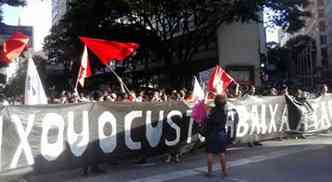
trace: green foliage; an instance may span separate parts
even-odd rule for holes
[[[294,37],[287,41],[285,45],[281,47],[276,43],[270,42],[272,43],[268,43],[268,58],[269,64],[274,64],[272,65],[276,66],[276,71],[278,72],[282,72],[286,73],[294,58],[293,56],[298,54],[302,52],[305,48],[311,44],[315,50],[315,40],[309,36],[305,35],[299,35]]]
[[[26,4],[26,0],[0,0],[0,22],[1,22],[3,17],[2,16],[2,11],[1,7],[6,4],[10,6],[25,6]]]
[[[267,0],[263,3],[266,8],[267,8],[273,11],[274,12],[269,19],[270,19],[270,24],[280,26],[285,29],[288,33],[294,33],[296,32],[305,26],[305,21],[303,17],[306,17],[311,16],[310,12],[304,11],[303,9],[309,5],[310,5],[310,1],[308,0]]]
[[[51,34],[45,40],[45,48],[49,53],[50,60],[63,62],[68,70],[76,70],[75,66],[78,66],[83,47],[78,38],[80,36],[86,36],[111,40],[128,41],[138,42],[142,46],[135,58],[143,62],[146,68],[149,61],[160,60],[166,64],[171,64],[175,62],[189,62],[199,47],[212,41],[215,41],[217,28],[221,26],[227,26],[227,23],[236,22],[262,21],[260,12],[265,8],[269,8],[275,12],[270,19],[270,24],[281,26],[290,32],[293,32],[303,27],[303,16],[308,16],[308,13],[303,11],[300,6],[307,6],[307,0],[197,0],[107,0],[103,1],[93,0],[73,0],[70,4],[70,9],[63,19],[56,25],[52,27]]]
[[[315,40],[311,37],[307,35],[299,35],[297,36],[296,36],[287,41],[285,45],[286,48],[291,49],[297,52],[303,50],[303,48],[311,44],[314,46],[315,46]]]
[[[289,49],[285,47],[275,46],[276,47],[272,47],[268,48],[268,58],[269,64],[271,64],[275,66],[276,67],[276,71],[281,71],[286,73],[287,72],[290,60],[290,51]]]
[[[17,71],[15,76],[6,86],[5,92],[6,96],[17,96],[24,95],[25,88],[25,84],[26,76],[27,72],[28,62],[26,58],[22,58],[19,63],[19,68]],[[46,70],[46,61],[43,57],[39,56],[33,56],[33,59],[38,71],[41,80],[44,86],[45,91],[48,91],[47,75]]]
[[[19,67],[18,71],[17,72],[15,77],[11,80],[9,84],[6,85],[5,94],[5,95],[10,97],[15,96],[25,95],[24,94],[25,84],[27,65],[27,61],[21,61]]]
[[[26,0],[0,0],[0,5],[8,4],[10,6],[25,6],[26,4]]]

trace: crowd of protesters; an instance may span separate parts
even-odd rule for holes
[[[126,91],[119,91],[122,89],[116,88],[106,87],[106,88],[95,90],[97,91],[88,91],[90,92],[83,91],[79,93],[73,91],[51,92],[47,102],[50,104],[68,104],[73,103],[96,102],[108,101],[115,102],[159,102],[176,101],[180,102],[182,101],[189,102],[193,101],[192,90],[184,88],[176,90],[174,89],[165,89],[143,88],[125,92]],[[275,88],[267,88],[256,90],[256,86],[250,85],[242,86],[234,85],[228,89],[226,93],[229,98],[238,98],[247,95],[275,96],[288,94],[300,98],[313,98],[321,95],[325,95],[328,91],[328,86],[324,84],[317,88],[317,91],[313,92],[307,92],[300,89],[289,89],[288,86],[284,85],[279,89]],[[0,93],[0,103],[3,105],[22,105],[24,102],[24,96],[22,95],[14,97],[7,97]]]

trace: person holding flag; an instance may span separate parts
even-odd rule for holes
[[[213,94],[216,95],[226,94],[226,91],[231,84],[234,83],[238,85],[238,83],[225,71],[218,65],[217,65],[212,73],[211,72],[210,78],[208,82],[208,92]]]
[[[207,121],[207,132],[206,137],[207,145],[207,149],[208,157],[207,155],[208,167],[208,171],[207,176],[209,177],[212,175],[213,157],[214,154],[219,156],[221,168],[221,172],[223,176],[228,176],[228,172],[227,172],[225,155],[227,142],[226,135],[226,131],[225,131],[227,116],[225,110],[226,103],[227,103],[226,99],[226,95],[216,95],[214,103],[215,103],[215,107],[209,112],[209,115]]]
[[[227,98],[226,91],[229,86],[233,83],[237,84],[233,78],[229,75],[218,65],[217,65],[212,73],[208,82],[208,94],[203,94],[198,84],[197,86],[198,81],[195,80],[194,92],[193,96],[197,96],[199,99],[205,96],[205,100],[203,102],[199,102],[194,106],[192,115],[194,120],[202,120],[203,116],[202,112],[200,108],[205,108],[205,112],[209,113],[207,118],[197,123],[201,126],[206,126],[206,133],[204,134],[207,140],[207,157],[208,171],[207,175],[209,178],[212,174],[213,158],[214,153],[219,156],[221,168],[221,172],[223,176],[228,176],[228,172],[226,166],[226,161],[225,157],[226,147],[229,142],[227,141],[226,128],[226,124],[227,116],[226,109]],[[215,97],[214,101],[215,107],[211,109],[206,105],[209,93],[212,93]],[[205,107],[200,106],[204,102]]]
[[[99,58],[100,62],[110,69],[110,70],[118,80],[120,84],[121,89],[123,93],[127,92],[127,94],[131,94],[127,86],[124,82],[122,78],[115,72],[111,66],[113,62],[122,62],[131,55],[133,55],[140,46],[139,44],[131,42],[126,43],[114,41],[110,41],[101,39],[97,39],[85,37],[80,37],[80,39],[84,44],[87,47]]]
[[[248,147],[252,148],[252,147],[257,146],[261,146],[264,145],[260,142],[259,142],[258,138],[259,138],[257,134],[253,134],[253,135],[249,137]],[[251,96],[255,96],[256,94],[256,87],[252,85],[251,85],[247,94],[245,95]]]

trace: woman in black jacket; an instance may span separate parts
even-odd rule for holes
[[[215,154],[219,155],[221,168],[223,176],[227,176],[226,162],[225,158],[226,146],[227,144],[225,126],[227,117],[225,111],[226,100],[226,96],[222,95],[218,95],[215,99],[215,106],[210,112],[209,117],[207,121],[207,142],[208,164],[208,176],[211,176],[212,172],[213,159],[213,155]]]

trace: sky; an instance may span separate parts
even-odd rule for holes
[[[31,0],[27,0],[27,6],[23,7],[12,7],[5,5],[3,7],[3,14],[4,18],[3,22],[10,25],[18,25],[20,19],[21,25],[26,25],[33,26],[34,34],[34,48],[36,52],[42,50],[44,38],[48,35],[51,27],[51,1]]]
[[[51,1],[49,0],[44,1],[40,0],[27,0],[27,6],[18,8],[18,7],[3,6],[4,18],[4,23],[11,25],[18,25],[19,18],[21,25],[26,25],[33,26],[34,32],[34,47],[36,52],[42,50],[44,38],[48,35],[51,27]],[[267,29],[267,42],[273,41],[278,42],[278,34],[276,29]]]
[[[267,42],[273,42],[271,41],[275,42],[279,42],[278,31],[276,27],[274,28],[267,28],[266,32],[267,36]]]
[[[271,15],[275,15],[275,13],[270,9],[265,8],[264,11],[264,25],[266,28],[267,42],[273,42],[271,41],[278,42],[279,42],[278,37],[279,37],[278,34],[279,27],[273,26],[268,26],[269,23],[267,22],[271,21]]]

